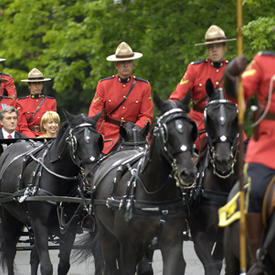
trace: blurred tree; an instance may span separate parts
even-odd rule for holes
[[[57,98],[59,108],[65,108],[74,113],[87,112],[91,100],[94,94],[98,80],[114,73],[113,64],[105,60],[107,56],[114,53],[116,47],[122,40],[130,44],[134,51],[138,51],[144,54],[143,58],[135,62],[135,75],[149,80],[152,86],[152,90],[158,92],[162,98],[167,98],[175,88],[190,61],[203,59],[206,55],[206,47],[195,47],[194,43],[203,41],[206,29],[213,24],[218,25],[224,29],[228,37],[236,37],[236,0],[223,1],[203,0],[187,0],[183,1],[167,0],[100,0],[39,0],[1,0],[0,15],[1,30],[0,35],[0,57],[8,60],[4,63],[0,63],[0,70],[12,74],[15,80],[19,96],[27,93],[26,85],[20,82],[34,66],[38,68],[47,76],[54,80],[46,86],[46,93]],[[275,35],[272,31],[275,25],[274,11],[270,8],[275,0],[243,0],[244,44],[244,52],[250,59],[259,50],[274,50]],[[236,44],[232,43],[228,45],[227,58],[232,59],[236,54]]]

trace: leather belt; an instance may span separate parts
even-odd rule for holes
[[[197,111],[198,112],[203,113],[204,112],[204,108],[202,108],[197,105],[193,105],[193,110]]]
[[[114,124],[118,126],[122,126],[126,121],[122,120],[117,120],[110,118],[106,113],[104,116],[104,120],[107,122]]]
[[[267,113],[265,117],[262,119],[271,120],[275,120],[275,113]]]
[[[40,132],[40,126],[36,125],[34,126],[29,126],[29,129],[34,132]]]

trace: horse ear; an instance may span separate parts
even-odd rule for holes
[[[214,93],[214,87],[212,82],[211,79],[209,79],[206,81],[205,88],[206,86],[206,91],[208,95],[209,98],[211,98],[211,97]]]
[[[150,128],[150,124],[148,121],[146,125],[142,130],[141,133],[143,137],[146,137],[149,132]]]
[[[153,92],[153,97],[154,103],[159,110],[161,110],[161,109],[164,105],[164,101],[160,98],[156,92]]]
[[[97,125],[95,124],[97,123],[99,119],[102,115],[104,113],[104,109],[99,112],[94,116],[90,118],[91,120],[91,122],[93,125]]]
[[[73,118],[73,115],[67,111],[68,110],[63,109],[63,113],[67,122],[68,122],[70,125]]]
[[[189,110],[189,104],[191,100],[192,96],[192,92],[190,88],[187,93],[183,99],[182,98],[181,102],[184,106],[186,108]]]

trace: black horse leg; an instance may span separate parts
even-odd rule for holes
[[[138,246],[138,242],[135,242],[131,241],[131,237],[127,236],[122,240],[120,240],[120,260],[119,258],[120,270],[121,271],[120,275],[134,275],[136,271],[136,267],[139,260],[138,257],[139,251]],[[143,254],[141,251],[140,256],[140,261],[141,259]]]
[[[170,239],[170,236],[165,237],[167,238],[161,240],[160,243],[160,247],[162,255],[163,261],[163,275],[172,275],[185,274],[186,263],[183,257],[183,240],[181,240],[175,236],[174,240]]]
[[[152,265],[154,250],[157,249],[157,245],[152,243],[151,243],[146,250],[145,254],[142,259],[140,263],[138,265],[137,271],[137,275],[153,275],[153,270]]]
[[[34,246],[31,251],[30,259],[31,271],[31,275],[37,275],[39,263],[39,256],[35,246]]]
[[[183,231],[185,224],[184,218],[181,214],[179,217],[172,218],[167,220],[164,224],[162,229],[161,229],[158,241],[160,249],[162,254],[163,262],[163,275],[174,275],[185,274],[186,263],[183,256]]]
[[[212,255],[213,259],[216,263],[217,268],[220,274],[221,271],[224,257],[223,244],[223,242],[218,240],[216,243],[216,245]]]
[[[35,244],[40,261],[40,267],[41,275],[52,275],[53,273],[53,267],[51,263],[48,248],[48,231],[46,226],[42,224],[41,220],[37,219],[34,219],[32,223],[32,227],[34,232],[35,240]]]
[[[2,209],[2,217],[1,222],[2,232],[3,236],[1,236],[2,242],[2,249],[1,262],[6,264],[8,271],[8,275],[14,275],[14,260],[16,252],[16,245],[20,236],[23,226],[22,224],[15,219],[4,209]]]
[[[76,234],[76,230],[77,230],[76,226],[71,226],[62,238],[60,242],[60,248],[59,259],[60,257],[58,268],[58,275],[65,275],[68,273],[70,266],[70,256],[72,248],[75,238]]]
[[[99,234],[98,232],[94,232],[89,234],[94,234],[94,238],[93,242],[92,251],[94,259],[95,271],[95,275],[102,275],[102,273],[104,269],[104,265],[103,256],[101,250]]]
[[[214,260],[211,253],[215,244],[215,242],[209,239],[209,234],[206,233],[208,232],[198,232],[194,233],[193,231],[192,239],[193,237],[195,251],[198,257],[202,263],[205,271],[205,275],[218,275],[220,274],[220,270],[217,266],[217,264]]]
[[[99,229],[100,234],[99,237],[100,237],[102,254],[104,261],[104,275],[122,275],[119,271],[118,263],[119,253],[119,244],[117,240],[114,235],[113,235],[102,225],[101,224],[99,220],[97,224]]]

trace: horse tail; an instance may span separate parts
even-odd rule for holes
[[[93,256],[96,262],[97,257],[98,258],[102,258],[101,255],[101,251],[99,239],[99,233],[97,232],[89,232],[78,238],[74,245],[75,248],[72,254],[73,260],[73,261],[82,263],[90,257]]]

